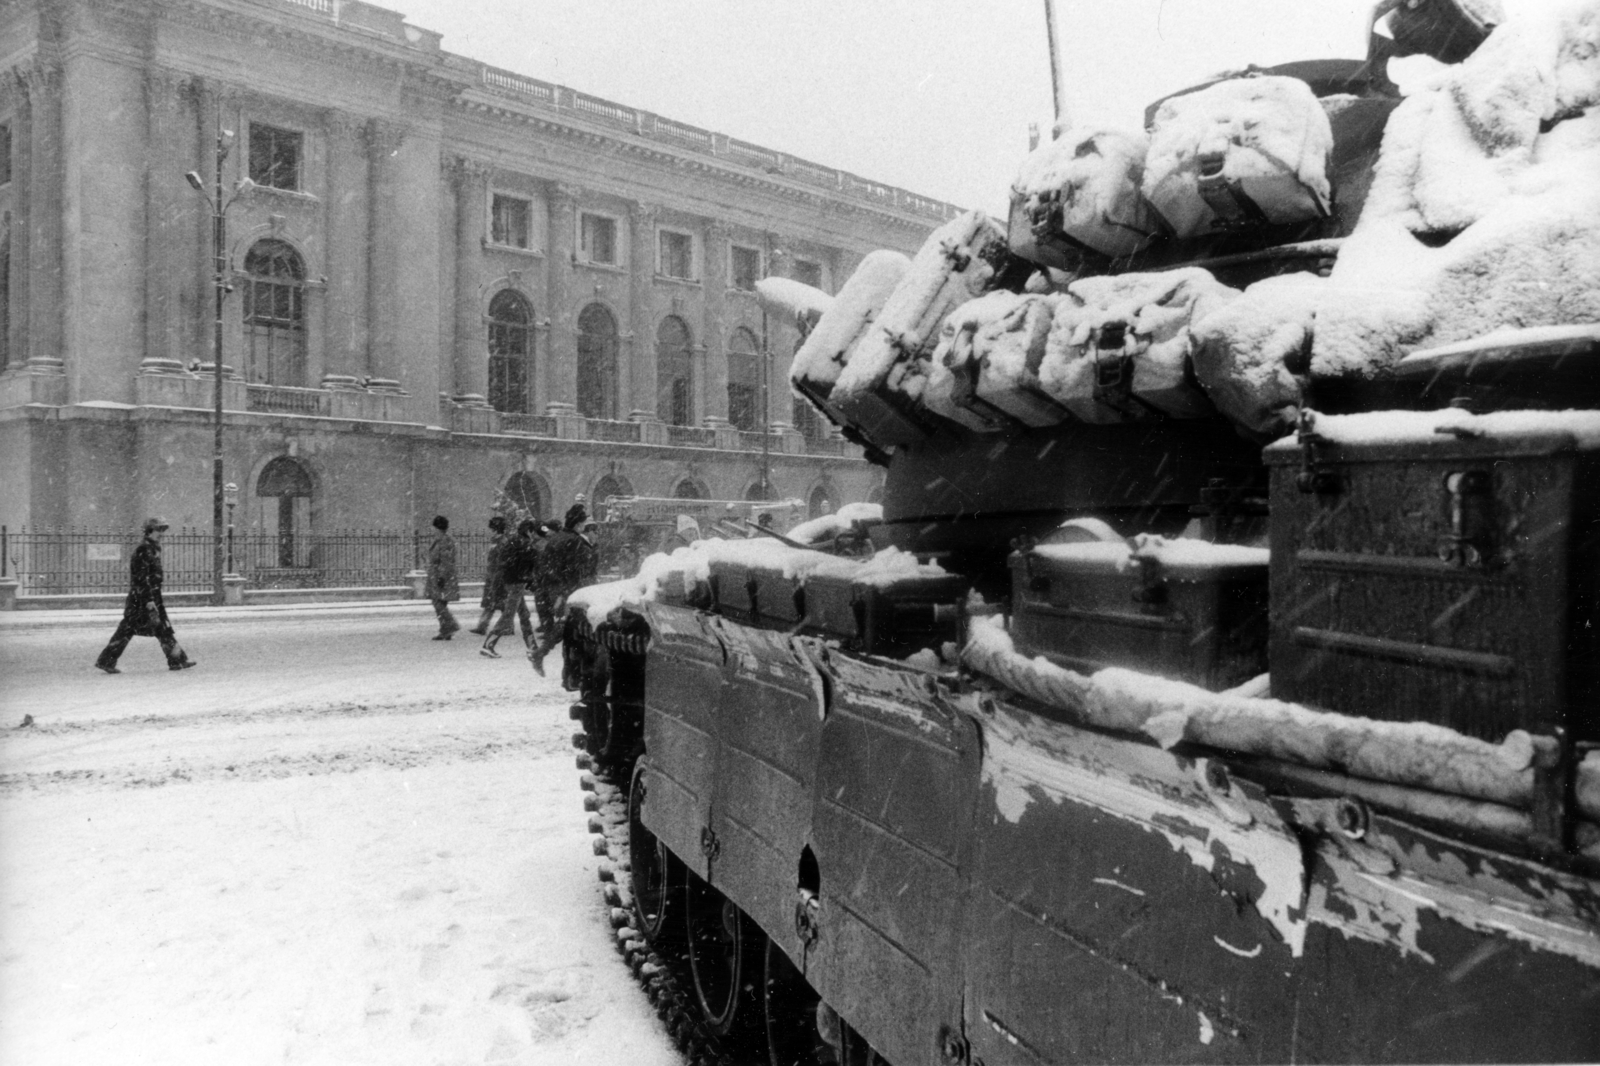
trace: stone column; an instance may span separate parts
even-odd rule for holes
[[[401,125],[379,119],[371,119],[364,129],[369,165],[368,198],[368,274],[367,305],[368,341],[366,367],[370,389],[379,392],[401,393],[397,326],[399,318],[400,228],[406,221],[396,216],[396,156],[407,132]]]
[[[8,283],[11,305],[6,350],[9,356],[5,369],[13,369],[24,365],[28,358],[29,325],[28,321],[30,266],[29,242],[31,151],[31,107],[25,79],[6,78],[0,86],[0,106],[12,110],[14,116],[12,129],[13,175],[12,212],[7,220],[10,242],[10,267]]]
[[[658,369],[654,323],[655,228],[660,208],[653,204],[635,203],[630,209],[630,305],[629,328],[634,337],[630,374],[633,408],[629,417],[637,421],[659,421],[658,400]]]
[[[704,372],[697,380],[705,423],[709,425],[724,423],[728,420],[728,366],[726,342],[726,302],[729,228],[721,221],[712,221],[706,226],[703,253],[704,321],[702,327],[704,350]]]
[[[63,190],[66,178],[62,171],[62,73],[59,67],[41,59],[23,72],[30,112],[28,243],[28,268],[30,276],[27,307],[28,366],[33,373],[64,374],[64,273]]]
[[[366,371],[365,285],[368,259],[365,253],[367,189],[363,122],[348,113],[332,110],[323,118],[326,140],[324,208],[328,281],[324,298],[323,367],[320,387],[338,391],[358,390]]]
[[[146,109],[144,254],[145,314],[144,352],[139,370],[140,374],[182,374],[185,366],[177,287],[181,273],[177,268],[189,255],[182,228],[186,216],[201,206],[180,173],[181,148],[180,79],[174,72],[152,68],[145,75]]]
[[[776,316],[766,315],[766,340],[769,353],[767,360],[770,430],[780,431],[789,427],[792,421],[792,402],[789,383],[789,368],[797,337],[797,333],[789,316]],[[767,234],[768,274],[787,276],[792,268],[791,256],[775,234]]]
[[[550,231],[548,267],[548,296],[550,328],[548,334],[548,365],[550,375],[547,410],[551,415],[570,415],[575,412],[577,387],[577,350],[576,311],[572,306],[576,208],[578,189],[555,183],[549,190]]]
[[[484,329],[486,307],[480,306],[482,287],[484,230],[491,168],[486,164],[458,156],[453,162],[453,176],[456,199],[455,270],[454,402],[460,405],[487,408],[487,348]]]

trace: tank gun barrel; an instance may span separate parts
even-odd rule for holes
[[[1067,104],[1060,62],[1054,0],[1044,0],[1045,18],[1052,83],[1054,114],[1054,126],[1052,137],[1058,135],[1068,124],[1070,114]]]

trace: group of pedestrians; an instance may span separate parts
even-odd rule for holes
[[[545,657],[561,638],[559,624],[565,614],[567,597],[576,589],[594,581],[597,570],[597,554],[586,509],[581,502],[570,507],[561,523],[525,517],[512,531],[504,517],[496,515],[488,521],[491,534],[479,620],[470,632],[486,637],[479,654],[498,659],[501,639],[514,633],[519,620],[528,660],[542,677]],[[455,546],[446,516],[433,519],[436,535],[429,549],[427,591],[441,627],[433,640],[450,640],[460,627],[447,606],[460,597]],[[534,629],[528,603],[530,596],[540,624]]]

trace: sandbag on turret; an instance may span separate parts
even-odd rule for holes
[[[813,327],[795,356],[791,369],[791,382],[797,390],[838,424],[845,424],[844,416],[835,410],[829,400],[834,385],[848,361],[850,354],[904,276],[912,261],[906,255],[889,250],[879,250],[866,255]]]
[[[928,359],[943,319],[953,308],[988,289],[995,275],[994,261],[1006,256],[1004,232],[981,211],[963,214],[934,232],[915,257],[905,275],[849,357],[830,394],[830,402],[842,418],[880,446],[912,443],[923,438],[934,424],[919,409],[928,371]]]
[[[1202,417],[1214,410],[1187,367],[1191,325],[1240,293],[1216,281],[1208,271],[1197,267],[1169,271],[1083,278],[1070,284],[1066,293],[1056,297],[1053,319],[1037,377],[1047,394],[1083,421],[1100,423],[1127,421],[1160,414],[1178,418]]]
[[[1008,241],[1011,250],[1026,260],[1063,269],[1074,269],[1085,249],[1112,258],[1130,255],[1144,248],[1161,228],[1161,220],[1140,192],[1148,139],[1142,130],[1127,131],[1104,127],[1080,127],[1066,130],[1053,141],[1036,149],[1025,159],[1012,189]]]
[[[1067,409],[1050,398],[1039,382],[1038,371],[1044,357],[1056,296],[995,291],[963,305],[950,314],[944,331],[947,337],[933,357],[927,394],[929,408],[972,427],[1010,428],[1015,421],[1031,427],[1053,426],[1069,417]],[[946,403],[955,409],[947,414]]]
[[[1255,225],[1296,223],[1327,217],[1333,199],[1326,166],[1333,144],[1329,118],[1307,84],[1295,77],[1265,76],[1232,79],[1164,101],[1155,114],[1143,178],[1143,193],[1180,238]]]

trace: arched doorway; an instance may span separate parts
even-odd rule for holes
[[[692,347],[692,338],[688,327],[682,319],[670,314],[660,324],[657,332],[658,416],[671,425],[688,426],[694,423]]]
[[[831,513],[834,509],[832,502],[833,497],[827,485],[818,485],[811,492],[808,501],[808,518],[815,518]]]
[[[305,263],[291,245],[278,239],[262,239],[251,246],[244,259],[243,308],[245,374],[248,382],[280,386],[305,386],[306,333],[304,307]]]
[[[508,479],[502,491],[504,502],[513,513],[512,516],[517,520],[527,517],[541,518],[545,516],[546,498],[538,478],[527,471],[517,471]]]
[[[755,431],[767,420],[761,408],[761,359],[755,334],[747,328],[739,327],[733,331],[728,344],[728,403],[729,421],[737,428],[744,431]]]
[[[615,319],[607,308],[595,302],[585,307],[578,319],[577,406],[580,414],[590,418],[617,419],[617,377],[618,333]]]
[[[686,477],[680,480],[672,490],[673,499],[698,500],[709,498],[707,491],[695,479]]]
[[[289,456],[279,456],[268,463],[258,476],[255,495],[262,500],[263,516],[268,523],[276,523],[275,566],[282,568],[311,567],[311,508],[313,493],[313,483],[308,471],[297,459]]]
[[[533,311],[528,301],[513,289],[499,291],[490,301],[488,311],[488,399],[494,410],[510,413],[525,413],[530,409],[529,392],[533,352]]]

